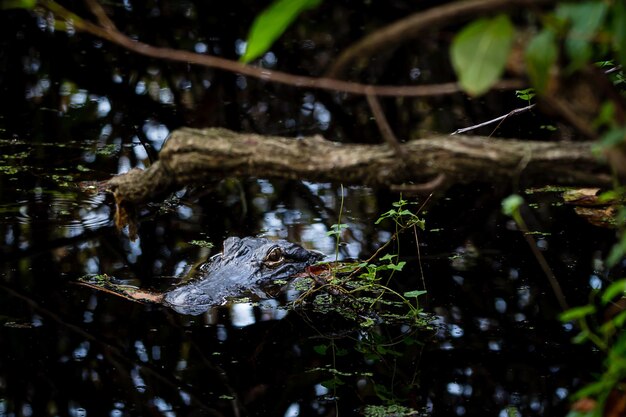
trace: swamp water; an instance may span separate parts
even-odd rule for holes
[[[271,415],[298,416],[375,413],[374,405],[396,404],[429,415],[564,415],[568,406],[566,398],[595,365],[588,350],[568,342],[577,331],[557,321],[558,303],[521,233],[500,210],[501,193],[486,187],[460,188],[431,198],[421,215],[426,221],[426,231],[419,231],[419,258],[412,231],[401,235],[399,253],[406,266],[389,284],[401,293],[426,286],[427,294],[419,298],[419,306],[432,316],[429,329],[413,332],[405,325],[380,324],[365,328],[331,313],[280,307],[281,299],[214,309],[199,317],[184,316],[158,304],[141,304],[75,284],[85,274],[107,274],[122,282],[146,288],[166,288],[192,264],[220,251],[225,236],[261,235],[288,239],[325,253],[329,261],[335,258],[335,240],[326,234],[339,215],[341,188],[330,185],[259,180],[226,181],[209,193],[199,190],[177,194],[178,200],[148,208],[142,213],[138,241],[132,242],[112,226],[113,199],[88,189],[83,182],[103,178],[88,166],[100,157],[97,143],[28,145],[14,139],[1,144],[7,169],[1,176],[0,351],[0,416]],[[537,240],[572,305],[584,303],[590,288],[603,285],[602,272],[594,269],[610,241],[609,233],[579,220],[569,208],[530,194],[528,200],[535,203],[526,215],[540,235]],[[397,196],[375,194],[365,188],[344,188],[342,222],[349,226],[342,232],[338,258],[367,258],[393,234],[393,223],[373,224],[379,214],[387,210]],[[192,241],[211,241],[216,248],[203,248]]]
[[[140,57],[87,36],[56,32],[45,18],[19,11],[0,12],[1,49],[0,106],[0,417],[31,416],[326,416],[423,414],[433,416],[562,416],[568,412],[568,395],[586,383],[601,361],[588,347],[570,344],[577,330],[556,320],[560,307],[538,263],[515,224],[501,213],[501,200],[515,190],[480,184],[453,188],[432,196],[419,216],[425,218],[425,231],[404,233],[389,251],[407,264],[388,285],[400,293],[426,289],[417,302],[430,317],[429,328],[416,331],[405,325],[348,323],[337,314],[281,308],[284,298],[216,309],[198,317],[180,315],[162,305],[136,302],[75,284],[85,275],[107,274],[120,282],[148,289],[166,289],[191,266],[218,252],[228,236],[263,236],[288,239],[324,253],[328,259],[366,259],[395,233],[393,222],[374,223],[401,196],[387,192],[330,184],[243,178],[181,191],[164,202],[152,203],[140,213],[139,239],[133,242],[113,227],[113,198],[88,186],[134,167],[146,167],[171,130],[183,126],[221,126],[234,130],[293,136],[316,133],[338,140],[380,141],[378,132],[363,98],[300,89],[254,81],[238,75]],[[615,233],[588,225],[552,194],[529,194],[524,217],[558,280],[571,307],[587,303],[590,289],[607,285],[601,262],[615,240]],[[230,1],[211,6],[164,1],[162,9],[138,4],[114,10],[118,27],[139,30],[152,43],[233,56],[258,6],[247,8]],[[317,73],[315,67],[361,36],[341,26],[346,16],[358,17],[352,5],[326,2],[328,20],[313,22],[315,29],[301,32],[310,38],[282,43],[264,62],[270,69],[279,59],[281,70]],[[464,126],[451,125],[452,114],[478,114],[480,120],[460,116],[466,126],[489,118],[486,104],[453,99],[384,101],[400,138],[425,128],[445,132]],[[435,39],[399,56],[381,77],[400,84],[448,82],[451,76],[436,57],[443,49]],[[380,25],[407,14],[401,8],[386,16],[388,5],[364,2],[362,12]],[[345,225],[338,250],[328,232],[340,216]],[[490,98],[498,112],[513,107],[501,95]],[[410,208],[420,208],[426,197],[419,197]],[[192,242],[210,241],[213,250]],[[210,25],[196,18],[210,15]],[[539,125],[529,120],[512,125]],[[415,69],[414,55],[424,67]],[[528,134],[517,129],[510,136]]]

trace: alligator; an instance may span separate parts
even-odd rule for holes
[[[199,267],[195,277],[189,281],[166,292],[164,296],[163,303],[180,313],[195,315],[200,314],[212,306],[223,304],[230,299],[250,295],[260,299],[267,298],[268,294],[267,289],[276,285],[284,284],[286,280],[304,271],[307,267],[320,260],[323,256],[319,253],[307,250],[296,244],[283,240],[271,240],[264,238],[243,238],[231,237],[225,240],[223,251]]]
[[[212,307],[225,304],[231,300],[244,297],[263,299],[271,297],[271,289],[283,287],[289,279],[306,271],[308,267],[321,260],[324,256],[318,252],[307,250],[296,244],[283,240],[273,240],[257,237],[229,237],[224,241],[223,252],[212,257],[195,269],[188,280],[162,293],[143,290],[128,286],[112,284],[108,279],[96,283],[83,280],[80,284],[114,293],[136,301],[160,302],[181,314],[196,315],[202,314]]]

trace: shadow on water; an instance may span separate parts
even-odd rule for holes
[[[185,124],[294,135],[316,131],[341,140],[352,137],[371,142],[378,136],[364,105],[354,99],[248,82],[240,76],[199,69],[181,69],[122,52],[101,42],[74,36],[54,36],[42,19],[11,11],[0,14],[4,43],[2,60],[16,62],[2,79],[0,136],[0,416],[318,416],[363,414],[368,405],[398,404],[432,416],[565,415],[568,405],[565,397],[584,382],[579,379],[598,364],[580,362],[593,354],[569,342],[576,330],[557,322],[558,304],[540,268],[519,231],[501,212],[500,201],[512,191],[478,184],[450,189],[443,195],[433,195],[423,214],[427,224],[417,243],[411,232],[400,236],[399,256],[408,263],[392,284],[399,293],[425,287],[428,292],[419,302],[434,318],[432,329],[413,332],[402,324],[355,328],[334,314],[281,308],[281,299],[213,309],[201,316],[184,316],[156,303],[138,303],[74,284],[85,274],[105,274],[142,288],[165,289],[188,269],[221,250],[222,241],[229,236],[258,236],[287,239],[335,258],[335,241],[325,233],[338,221],[342,199],[339,185],[260,179],[231,179],[181,191],[164,203],[147,206],[140,214],[139,239],[133,242],[114,228],[112,199],[88,186],[134,167],[146,167],[170,131]],[[599,264],[614,239],[610,232],[591,227],[549,196],[527,195],[533,206],[525,214],[532,229],[543,233],[538,242],[572,306],[586,302],[589,289],[602,286],[605,278]],[[246,19],[234,21],[238,7],[224,4],[209,30],[194,20],[206,5],[198,4],[193,15],[164,7],[162,16],[137,5],[125,14],[117,11],[120,27],[141,15],[154,43],[176,44],[159,19],[183,20],[189,27],[190,47],[235,57],[239,39],[260,6],[251,6]],[[394,234],[393,224],[373,224],[400,196],[359,187],[346,187],[341,221],[350,226],[342,232],[338,259],[366,259]],[[418,120],[398,127],[404,134],[423,129],[455,130],[443,105],[459,110],[463,105],[456,101],[394,107],[396,120]],[[287,69],[326,61],[335,45],[329,35],[302,44],[303,61],[291,62],[290,43],[275,48]],[[352,16],[341,3],[331,16]],[[102,59],[118,58],[113,75]],[[488,103],[471,103],[475,111],[488,113]],[[431,81],[446,74],[424,68]],[[191,241],[210,241],[214,249],[194,245]],[[370,15],[388,19],[380,10],[367,10]],[[396,73],[383,72],[381,79],[396,79]],[[424,105],[433,111],[434,117],[422,115]],[[345,27],[331,20],[322,27]]]
[[[103,220],[93,221],[93,210],[107,220],[110,201],[93,195],[44,193],[31,190],[22,201],[4,203],[1,304],[0,377],[4,415],[29,415],[18,409],[33,409],[31,415],[191,415],[325,415],[336,407],[350,414],[387,399],[435,415],[498,415],[513,408],[524,414],[545,415],[565,408],[564,398],[578,383],[581,350],[568,344],[573,331],[554,320],[559,306],[518,231],[499,212],[500,194],[491,189],[462,189],[434,199],[425,216],[428,230],[420,235],[421,264],[428,294],[423,307],[436,315],[434,330],[401,336],[402,326],[379,326],[369,332],[348,327],[333,315],[285,310],[273,299],[256,305],[238,304],[196,317],[182,316],[158,304],[139,304],[72,284],[82,275],[104,273],[143,287],[165,288],[175,280],[169,279],[218,250],[222,238],[229,235],[257,234],[290,239],[333,256],[335,242],[325,234],[339,211],[338,188],[322,184],[299,184],[249,180],[235,184],[225,183],[211,197],[146,212],[134,244]],[[607,236],[573,217],[568,209],[543,201],[532,213],[538,229],[547,233],[540,242],[558,277],[564,277],[568,299],[583,301],[590,286],[600,279],[591,268]],[[339,257],[367,257],[391,235],[390,225],[372,226],[386,198],[361,188],[347,188],[344,219],[348,226]],[[396,280],[400,291],[422,286],[413,237],[401,238],[401,254],[409,265]],[[197,239],[211,240],[218,248],[211,250],[188,243]],[[216,207],[227,207],[216,226]],[[64,204],[77,208],[60,213]]]

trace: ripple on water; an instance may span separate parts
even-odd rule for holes
[[[13,204],[8,204],[0,207],[0,212],[5,213],[5,221],[12,217],[20,224],[27,225],[47,224],[58,228],[63,235],[72,235],[87,230],[94,230],[108,225],[111,220],[111,211],[109,206],[105,204],[105,195],[101,194],[93,195],[78,193],[51,193],[48,201],[23,201]]]

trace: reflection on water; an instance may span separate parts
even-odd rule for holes
[[[124,234],[111,231],[111,203],[101,194],[51,192],[40,187],[22,195],[26,198],[18,203],[6,201],[2,225],[5,244],[13,258],[2,260],[0,371],[1,402],[7,410],[41,407],[24,394],[28,392],[51,392],[49,387],[64,384],[64,397],[45,400],[69,415],[143,415],[149,409],[165,415],[187,415],[189,409],[208,414],[293,415],[325,415],[336,407],[348,414],[391,394],[397,402],[434,415],[507,415],[512,412],[542,416],[564,408],[567,393],[576,388],[572,378],[580,370],[579,355],[567,342],[574,329],[561,326],[554,318],[557,304],[517,231],[508,229],[506,219],[497,215],[493,222],[475,223],[500,210],[497,203],[462,218],[453,218],[455,201],[435,199],[426,216],[427,224],[438,231],[421,236],[422,267],[429,292],[425,308],[435,313],[434,331],[413,335],[393,326],[379,326],[372,333],[350,328],[330,314],[287,311],[277,299],[213,309],[198,317],[180,316],[158,305],[140,304],[71,284],[83,273],[107,273],[125,282],[147,288],[165,289],[177,281],[173,278],[219,250],[222,237],[241,233],[239,223],[256,219],[245,226],[250,233],[299,241],[334,258],[335,241],[325,233],[337,219],[341,198],[339,189],[327,184],[306,184],[293,193],[284,182],[261,180],[221,185],[222,200],[191,199],[191,194],[181,192],[174,210],[156,206],[144,212],[138,240],[130,243]],[[377,213],[384,211],[369,189],[345,188],[343,221],[350,226],[342,237],[339,258],[365,257],[389,238],[393,225],[372,226]],[[409,265],[393,285],[403,292],[421,283],[414,241],[410,235],[402,237],[400,253]],[[575,240],[560,223],[553,223],[547,255],[560,250],[559,243]],[[597,254],[597,243],[589,242],[567,255],[592,260]],[[193,239],[208,239],[217,246],[213,250],[188,244]],[[556,271],[591,275],[589,271],[573,270],[552,261]],[[220,204],[230,208],[214,224],[215,210]],[[560,217],[568,215],[563,208],[553,207]],[[39,368],[46,369],[46,378],[37,378]],[[46,343],[32,345],[33,336]]]
[[[72,284],[83,274],[108,274],[120,282],[159,291],[170,287],[194,265],[217,253],[225,236],[260,235],[291,240],[325,253],[328,260],[366,258],[392,236],[394,224],[372,225],[380,213],[387,210],[391,202],[362,187],[339,188],[333,185],[264,180],[227,180],[209,192],[199,189],[182,190],[172,200],[142,210],[139,239],[130,242],[125,233],[112,230],[112,202],[104,193],[76,184],[104,178],[92,167],[109,164],[100,142],[86,141],[56,148],[50,142],[33,148],[24,143],[3,144],[20,155],[19,163],[5,158],[4,162],[15,167],[2,175],[1,218],[2,251],[0,301],[0,403],[1,415],[40,415],[42,404],[50,404],[61,415],[145,415],[148,409],[164,415],[186,415],[191,412],[214,415],[325,415],[336,408],[348,414],[386,398],[432,415],[552,415],[565,409],[567,396],[580,382],[573,377],[580,372],[579,350],[567,342],[575,330],[556,321],[557,303],[519,233],[499,212],[499,200],[458,213],[459,202],[478,189],[434,198],[425,213],[428,229],[420,238],[421,267],[412,234],[400,238],[400,254],[408,266],[391,284],[400,292],[420,288],[422,268],[428,294],[421,302],[436,318],[431,332],[413,334],[405,326],[377,325],[368,331],[352,328],[333,314],[285,309],[282,301],[298,298],[299,292],[291,290],[279,299],[214,308],[197,317],[180,316],[163,306],[137,303]],[[588,287],[568,288],[568,298],[585,298],[588,288],[603,286],[603,272],[598,270],[605,234],[579,222],[573,233],[567,209],[539,200],[540,209],[532,214],[544,233],[540,248],[550,258],[556,274],[573,282],[589,282]],[[338,221],[342,204],[341,222],[347,224],[336,254],[336,240],[326,232]],[[62,163],[32,157],[43,149],[70,157]],[[195,239],[213,242],[214,249],[189,244]],[[41,400],[31,400],[30,392],[48,393]],[[115,162],[119,168],[132,160],[124,156]],[[136,165],[147,156],[134,151]],[[570,268],[574,258],[580,267]],[[65,387],[61,396],[55,386]]]
[[[84,274],[107,274],[122,283],[159,291],[170,287],[191,268],[218,252],[225,237],[258,235],[287,239],[324,253],[328,259],[366,259],[395,233],[393,223],[373,223],[399,196],[359,187],[346,187],[342,197],[339,185],[249,178],[185,188],[166,201],[140,210],[139,239],[130,242],[125,231],[114,230],[112,198],[79,185],[98,182],[136,167],[147,167],[172,130],[182,126],[224,126],[234,130],[289,135],[320,133],[341,141],[375,142],[381,139],[363,100],[348,95],[289,88],[208,69],[162,63],[123,52],[100,40],[52,30],[52,20],[20,12],[0,12],[3,65],[0,131],[0,416],[298,416],[359,415],[369,406],[393,403],[435,416],[550,416],[566,414],[568,394],[576,390],[597,363],[580,361],[591,353],[568,342],[577,330],[556,320],[559,304],[515,225],[500,214],[500,202],[511,190],[496,190],[476,184],[434,195],[424,212],[427,228],[417,243],[411,232],[404,235],[389,249],[408,263],[389,285],[400,293],[422,287],[422,275],[429,294],[418,302],[436,317],[432,331],[414,333],[405,326],[376,324],[369,329],[353,328],[336,315],[283,309],[280,299],[213,309],[198,317],[182,316],[161,305],[135,302],[74,284]],[[169,7],[124,1],[121,8],[110,7],[122,29],[149,27],[157,43],[225,56],[243,53],[242,36],[257,10],[230,1],[211,5],[211,13],[200,13],[205,3],[166,3]],[[588,290],[605,286],[607,277],[601,263],[614,237],[579,220],[566,208],[534,194],[533,227],[546,234],[538,242],[573,306],[587,301]],[[344,21],[354,8],[335,1],[336,12],[297,33],[305,35],[265,54],[260,65],[301,73],[317,73],[347,40],[335,41],[334,34],[351,28]],[[398,138],[412,137],[415,131],[453,131],[451,115],[472,124],[458,97],[432,104],[425,100],[386,100],[388,115]],[[438,42],[427,42],[421,51],[396,57],[419,62],[398,62],[384,78],[398,83],[450,81],[437,55]],[[502,101],[495,97],[484,102],[471,101],[471,114],[483,114],[491,101],[500,113]],[[339,247],[327,233],[340,217],[345,225]],[[379,81],[379,65],[371,65],[369,77]],[[215,244],[213,249],[190,244],[200,239]],[[362,2],[362,8],[382,7],[380,2]],[[183,20],[188,27],[178,32],[174,20]],[[292,302],[299,292],[284,294]],[[385,14],[369,12],[373,20]],[[407,68],[403,76],[395,68]]]
[[[77,194],[66,193],[54,193],[44,202],[47,206],[46,217],[41,218],[40,221],[57,226],[58,237],[72,237],[88,229],[95,230],[105,226],[111,222],[111,211],[109,206],[105,205],[105,196],[101,194],[97,196],[88,195],[81,199]],[[15,207],[5,206],[4,211],[9,214],[15,209],[15,219],[19,224],[26,225],[37,224],[40,215],[40,209],[29,204],[23,205],[13,205]],[[43,203],[42,198],[36,198],[39,202]]]
[[[436,317],[432,332],[412,334],[400,326],[377,326],[369,331],[351,328],[334,315],[284,309],[279,299],[215,308],[198,317],[181,316],[159,305],[138,303],[71,284],[82,275],[106,273],[123,282],[146,288],[166,289],[189,268],[219,251],[224,236],[249,234],[291,239],[335,258],[335,240],[326,233],[338,219],[341,190],[333,185],[257,180],[223,182],[207,199],[201,189],[181,191],[176,201],[144,210],[138,240],[132,242],[111,227],[112,203],[103,194],[91,193],[31,174],[44,170],[33,163],[31,171],[2,176],[3,185],[19,179],[21,187],[1,194],[3,250],[0,301],[0,406],[6,410],[0,415],[41,415],[45,403],[62,415],[144,415],[150,410],[165,415],[238,415],[325,415],[336,408],[348,414],[386,398],[433,415],[552,415],[564,412],[567,394],[579,385],[580,351],[567,342],[575,330],[556,321],[557,303],[518,231],[511,229],[499,212],[499,200],[456,216],[459,202],[466,194],[433,199],[425,219],[430,230],[420,237],[422,263],[428,296],[421,301]],[[543,231],[551,231],[542,247],[559,277],[601,286],[602,273],[593,269],[605,234],[579,222],[574,232],[567,209],[539,201],[543,209],[534,214]],[[337,256],[341,259],[366,257],[391,236],[393,224],[372,225],[378,214],[389,208],[367,188],[344,188],[342,222],[347,224]],[[403,292],[421,286],[421,275],[412,235],[400,239],[400,254],[409,264],[391,285]],[[588,287],[567,289],[570,299],[585,298]],[[213,250],[189,244],[193,240],[209,240],[217,246]],[[81,180],[94,179],[89,172],[67,170]],[[580,259],[579,268],[571,269],[569,259]],[[293,301],[298,292],[284,295]]]
[[[231,305],[227,308],[228,314],[227,322],[236,328],[248,326],[252,325],[258,322],[284,319],[287,315],[287,311],[283,306],[282,308],[276,300],[264,300],[257,305],[250,303],[239,303]],[[214,309],[206,314],[206,324],[210,325],[214,325],[218,324],[219,315],[217,313],[222,309]]]

